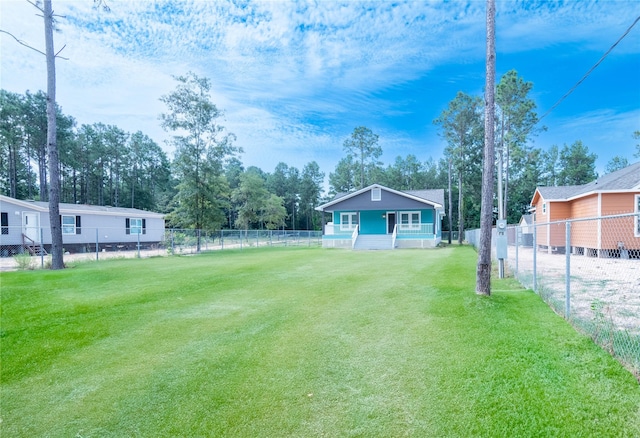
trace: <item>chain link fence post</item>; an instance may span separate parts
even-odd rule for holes
[[[534,292],[538,293],[537,284],[537,253],[538,249],[537,236],[537,232],[538,226],[534,224],[533,229],[533,253],[532,258],[533,256],[532,278],[533,286],[532,288]]]
[[[571,222],[567,220],[566,224],[566,228],[565,232],[566,236],[565,247],[565,257],[566,261],[565,272],[565,318],[568,319],[570,318],[570,310],[571,306],[570,302],[571,280]]]
[[[40,238],[40,252],[41,264],[41,268],[44,269],[44,246],[43,241],[44,243],[43,235],[44,237],[43,229],[41,226],[39,230]]]

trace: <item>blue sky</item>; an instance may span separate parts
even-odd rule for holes
[[[66,114],[74,116],[79,123],[111,123],[131,132],[140,130],[158,142],[171,155],[173,151],[163,143],[170,136],[159,127],[158,115],[166,109],[158,99],[176,87],[172,76],[192,71],[213,81],[212,100],[226,113],[221,123],[238,137],[236,144],[246,151],[240,158],[246,166],[255,165],[270,173],[279,161],[301,168],[309,161],[316,160],[327,177],[343,154],[342,143],[356,126],[366,126],[379,135],[385,164],[391,164],[397,155],[415,154],[421,161],[440,158],[445,145],[432,122],[460,91],[481,96],[484,85],[485,35],[485,2],[373,1],[264,2],[107,0],[112,12],[93,9],[91,0],[53,0],[54,10],[60,17],[55,47],[66,46],[57,65],[58,101]],[[512,68],[534,85],[531,95],[541,116],[587,72],[640,15],[638,1],[562,2],[529,1],[497,1],[497,78]],[[545,149],[582,140],[597,157],[597,170],[602,173],[608,160],[616,154],[635,162],[633,131],[640,130],[640,23],[575,91],[540,123],[548,128],[533,139],[535,146]],[[44,57],[0,33],[0,87],[20,93],[46,88]],[[0,1],[0,28],[37,47],[43,47],[42,20],[25,0]]]

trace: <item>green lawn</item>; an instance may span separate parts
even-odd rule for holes
[[[451,247],[442,249],[363,252],[299,248],[224,251],[196,256],[84,263],[63,271],[33,271],[1,273],[1,437],[187,437],[210,436],[255,437],[402,437],[480,436],[485,437],[607,437],[640,436],[640,387],[632,375],[586,337],[580,335],[530,291],[519,290],[509,281],[494,284],[494,295],[487,299],[474,294],[476,253],[469,247]]]

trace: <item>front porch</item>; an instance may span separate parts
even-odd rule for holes
[[[322,247],[330,248],[372,249],[372,250],[404,248],[434,248],[441,242],[441,235],[434,233],[434,224],[421,224],[417,226],[405,227],[394,225],[391,233],[361,233],[358,224],[353,229],[344,227],[339,224],[327,223],[322,238]]]
[[[350,194],[336,196],[334,200],[315,208],[319,211],[331,213],[331,219],[323,228],[323,247],[334,247],[360,249],[428,248],[437,246],[441,237],[440,223],[444,214],[443,207],[444,191],[439,189],[405,192],[398,191],[375,184]]]

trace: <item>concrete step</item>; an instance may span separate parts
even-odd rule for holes
[[[392,235],[366,235],[362,234],[358,236],[355,244],[354,249],[359,250],[385,250],[392,249]]]

